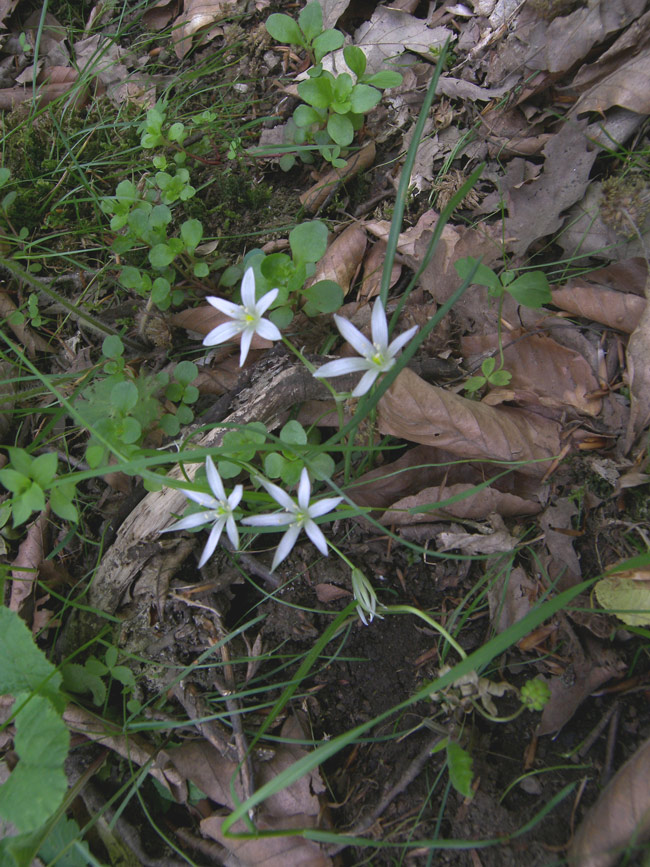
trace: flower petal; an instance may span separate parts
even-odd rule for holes
[[[393,357],[406,345],[416,332],[418,330],[418,326],[416,325],[401,334],[392,341],[391,342],[388,347],[388,354]]]
[[[359,397],[368,392],[379,375],[380,371],[376,368],[367,372],[366,372],[352,392],[352,397]]]
[[[249,267],[244,274],[241,285],[241,294],[243,306],[247,308],[255,306],[255,295],[256,289],[254,272],[252,267]]]
[[[313,375],[319,378],[326,377],[335,377],[350,373],[368,369],[370,362],[364,358],[353,357],[349,358],[343,358],[328,362],[315,370]]]
[[[251,516],[243,519],[242,524],[253,526],[286,526],[294,520],[294,515],[286,512],[280,512],[282,513],[267,514]]]
[[[243,495],[243,485],[239,483],[233,490],[227,500],[228,505],[232,511],[237,507]]]
[[[229,539],[234,549],[238,551],[239,545],[239,536],[237,527],[234,519],[232,515],[229,515],[226,521],[226,531]]]
[[[309,520],[303,524],[306,533],[312,542],[324,556],[328,555],[327,541],[324,535],[318,526],[313,521]]]
[[[193,529],[204,525],[214,520],[214,514],[211,510],[204,512],[197,512],[183,518],[161,531],[162,532],[168,532],[178,530]]]
[[[334,319],[338,329],[347,342],[361,355],[366,357],[370,357],[374,354],[375,350],[372,344],[353,324],[346,319],[335,314]]]
[[[388,342],[388,329],[386,315],[381,299],[377,296],[371,315],[371,326],[372,340],[375,346],[386,348]]]
[[[211,330],[205,337],[203,341],[203,346],[213,346],[230,340],[236,335],[242,331],[244,327],[242,323],[235,321],[231,321],[222,324]]]
[[[278,503],[286,510],[291,513],[295,513],[296,509],[296,503],[285,491],[269,481],[261,477],[257,477],[260,483],[274,499]]]
[[[209,455],[206,460],[206,473],[209,485],[217,500],[222,502],[226,500],[226,495],[222,481],[212,458]]]
[[[295,525],[291,525],[282,538],[276,550],[271,569],[272,572],[289,554],[294,546],[300,532],[300,529]]]
[[[220,504],[210,495],[202,492],[187,490],[183,489],[183,494],[188,498],[200,505],[210,509],[216,509]]]
[[[300,478],[297,498],[298,504],[302,510],[308,510],[311,493],[311,485],[308,472],[305,466],[303,467]]]
[[[212,528],[198,564],[198,568],[202,568],[215,551],[221,535],[225,522],[225,518],[220,518]]]
[[[277,341],[282,339],[282,335],[279,329],[270,321],[266,319],[261,319],[256,328],[256,332],[259,336],[271,341]]]
[[[276,299],[279,293],[279,289],[275,288],[264,294],[256,303],[256,309],[261,317]]]
[[[311,518],[320,517],[333,510],[343,499],[343,497],[334,497],[330,498],[323,498],[313,503],[309,508],[308,513]]]
[[[243,367],[245,361],[249,350],[254,332],[253,328],[248,327],[243,330],[241,340],[240,359],[239,366]]]
[[[205,300],[218,310],[230,317],[235,319],[239,316],[241,309],[240,305],[238,305],[228,300],[213,296],[208,296]]]

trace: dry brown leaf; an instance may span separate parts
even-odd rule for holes
[[[0,0],[0,27],[6,30],[5,20],[13,11],[17,4],[18,4],[19,0]]]
[[[636,328],[630,337],[626,353],[627,363],[627,376],[630,388],[630,417],[624,447],[624,453],[629,452],[638,436],[644,431],[650,421],[650,273],[646,283],[646,306]]]
[[[578,122],[566,121],[544,148],[545,161],[543,172],[537,179],[522,187],[510,189],[507,197],[508,213],[505,225],[508,247],[518,255],[523,255],[534,241],[555,233],[563,224],[565,210],[582,199],[589,184],[589,175],[598,151],[588,140],[585,134],[586,121]],[[567,172],[567,165],[572,169]]]
[[[499,407],[495,408],[459,396],[427,383],[410,370],[404,369],[380,400],[378,407],[378,427],[381,433],[393,435],[414,442],[436,446],[464,459],[510,461],[540,461],[519,467],[523,474],[542,476],[548,467],[548,462],[560,452],[559,426],[539,415],[514,408]]]
[[[276,836],[250,840],[234,839],[225,836],[221,830],[226,817],[212,816],[201,821],[201,831],[229,849],[236,862],[231,860],[227,863],[236,863],[237,867],[330,867],[332,860],[324,854],[319,844],[299,836]],[[297,829],[314,826],[312,817],[299,815],[284,817],[268,816],[262,812],[256,819],[256,827],[261,831],[277,831],[283,829]],[[248,828],[241,820],[232,826],[233,833],[244,833]]]
[[[596,61],[581,68],[572,81],[572,87],[582,92],[597,81],[601,80],[610,74],[633,55],[637,53],[647,45],[650,38],[650,10],[628,26],[615,41]]]
[[[650,834],[650,787],[648,783],[650,776],[650,739],[647,739],[619,770],[603,791],[595,805],[591,808],[580,825],[569,850],[569,862],[572,867],[611,867],[618,862],[629,844],[639,845],[645,842]]]
[[[198,31],[203,30],[225,16],[232,7],[236,4],[236,0],[184,0],[184,10],[174,23],[172,39],[176,56],[182,60],[192,47],[192,38]]]
[[[358,296],[358,301],[368,301],[379,295],[387,244],[383,241],[377,241],[372,246],[364,262],[364,269],[362,282]],[[391,288],[395,285],[402,273],[401,265],[395,262],[392,266],[390,281]]]
[[[344,168],[340,169],[333,168],[328,172],[313,186],[299,197],[301,203],[309,213],[314,214],[321,208],[336,191],[341,183],[369,167],[374,163],[376,152],[375,141],[371,141],[358,152],[354,154],[347,160]]]
[[[646,50],[622,64],[604,79],[598,82],[578,100],[571,112],[577,116],[586,112],[595,112],[602,114],[614,105],[620,106],[642,115],[650,113],[650,50]]]
[[[522,567],[517,567],[508,572],[502,572],[498,580],[491,584],[488,590],[488,599],[490,614],[490,622],[497,633],[501,633],[515,623],[521,620],[530,611],[538,596],[537,585],[526,573]]]
[[[589,273],[590,281],[625,293],[632,293],[644,297],[646,281],[648,273],[648,263],[644,257],[634,257],[617,261]]]
[[[451,529],[442,531],[436,535],[437,551],[459,550],[467,554],[491,554],[514,550],[520,542],[508,530],[499,514],[494,513],[486,516],[493,532],[488,532],[486,527],[485,533],[468,533],[463,531],[455,524],[450,525]]]
[[[12,564],[12,581],[9,608],[17,613],[21,613],[26,599],[30,596],[37,580],[39,567],[45,557],[46,542],[50,510],[48,504],[34,522],[30,525],[25,539],[21,542],[18,553]]]
[[[538,513],[541,508],[540,504],[493,488],[484,488],[475,492],[475,485],[465,484],[455,484],[425,488],[415,495],[398,500],[382,515],[381,522],[387,526],[447,521],[450,517],[474,521],[486,519],[492,512],[503,516],[532,515]],[[412,513],[409,510],[431,505],[453,497],[463,497],[455,502],[442,508]]]
[[[550,562],[545,564],[551,581],[559,580],[559,588],[563,590],[573,586],[581,580],[581,570],[580,561],[573,547],[575,536],[562,531],[571,531],[573,527],[572,519],[579,513],[576,504],[567,498],[563,498],[553,505],[547,507],[539,519],[539,524],[544,533],[544,541],[550,556]]]
[[[596,417],[601,410],[602,400],[587,396],[599,388],[599,383],[587,361],[578,353],[559,344],[550,337],[542,334],[532,334],[515,329],[503,339],[504,368],[513,375],[508,387],[516,392],[528,392],[519,402],[523,404],[535,404],[552,408],[573,407],[582,413]],[[461,353],[474,363],[478,357],[493,353],[498,349],[498,336],[493,334],[461,338]]]
[[[351,592],[334,584],[320,583],[314,587],[318,601],[322,603],[326,603],[350,596]]]
[[[179,0],[159,0],[146,8],[142,15],[142,22],[145,27],[151,31],[157,32],[163,29],[178,14]]]
[[[553,304],[562,310],[628,333],[634,331],[646,306],[646,300],[636,295],[596,286],[576,278],[563,288],[552,291]]]
[[[346,296],[361,265],[367,244],[366,233],[359,224],[352,224],[334,239],[317,265],[316,271],[310,281],[310,285],[321,280],[331,280],[337,282],[342,288]]]

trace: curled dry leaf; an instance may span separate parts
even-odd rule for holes
[[[641,844],[647,840],[650,834],[650,788],[647,783],[650,778],[650,739],[645,741],[628,761],[619,770],[601,794],[597,802],[586,815],[575,836],[569,852],[569,863],[574,867],[612,867],[624,853],[628,843]]]
[[[347,294],[361,264],[366,248],[367,241],[365,232],[359,224],[352,224],[335,238],[317,265],[316,271],[311,279],[310,284],[323,280],[331,280],[337,282]]]
[[[49,504],[30,526],[25,539],[21,542],[18,553],[12,565],[12,575],[11,594],[9,608],[17,613],[21,613],[25,600],[30,596],[37,580],[40,566],[44,559],[50,510]]]
[[[328,172],[312,187],[300,196],[300,202],[310,214],[316,213],[334,194],[342,182],[364,170],[374,163],[376,152],[375,142],[371,141],[347,160],[344,168],[340,169],[334,168]]]
[[[498,634],[503,632],[512,625],[522,619],[530,611],[538,596],[537,583],[531,579],[521,567],[517,567],[509,571],[503,571],[497,580],[491,584],[488,590],[488,599],[491,624]]]
[[[559,425],[541,416],[517,408],[490,407],[478,402],[469,400],[427,383],[408,369],[403,369],[378,404],[378,427],[381,433],[393,435],[414,442],[436,446],[464,459],[527,462],[518,469],[528,475],[542,476],[548,467],[548,463],[560,452]]]
[[[503,516],[532,515],[540,511],[540,504],[490,487],[475,491],[475,486],[470,484],[458,484],[456,485],[442,485],[423,489],[416,495],[399,500],[383,515],[381,522],[387,526],[407,524],[424,523],[447,520],[451,517],[469,520],[483,520],[492,512]],[[440,508],[419,512],[419,508],[442,502],[455,497],[461,497],[457,501]]]
[[[203,30],[225,16],[228,11],[234,4],[234,0],[185,0],[183,13],[175,20],[172,32],[172,39],[176,56],[182,60],[192,47],[192,38],[198,31]]]
[[[595,112],[602,114],[614,105],[623,107],[642,115],[650,114],[650,50],[646,50],[622,64],[604,79],[598,82],[578,100],[572,111],[576,115],[587,112]]]
[[[627,333],[633,333],[646,306],[645,299],[633,294],[595,286],[576,278],[565,287],[552,291],[553,305],[568,312]]]
[[[364,270],[362,282],[358,297],[358,301],[368,301],[380,294],[380,288],[387,244],[383,241],[377,241],[372,246],[364,262]],[[401,264],[394,262],[391,270],[390,287],[394,287],[402,272]]]

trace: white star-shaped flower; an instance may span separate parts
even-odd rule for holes
[[[338,329],[343,337],[362,357],[342,358],[326,363],[314,372],[315,377],[335,377],[354,372],[366,371],[352,393],[352,397],[360,397],[368,391],[380,374],[386,372],[392,368],[399,352],[417,331],[418,326],[413,326],[388,344],[388,329],[386,315],[381,301],[378,297],[373,308],[371,319],[372,343],[348,320],[335,314],[334,319]]]
[[[197,491],[183,490],[185,496],[204,507],[204,510],[193,513],[171,525],[161,532],[196,528],[209,523],[213,525],[199,561],[199,569],[203,566],[214,552],[221,536],[224,526],[230,542],[236,550],[239,546],[239,536],[233,513],[242,498],[243,488],[241,484],[237,485],[227,498],[222,481],[212,458],[208,456],[206,462],[206,473],[209,485],[214,496]]]
[[[227,315],[232,321],[223,323],[209,332],[203,340],[204,346],[214,346],[229,340],[241,332],[240,368],[245,363],[254,333],[270,341],[281,340],[281,334],[278,328],[269,320],[261,317],[276,299],[279,292],[277,288],[268,292],[256,301],[255,279],[253,269],[249,267],[244,274],[241,287],[242,304],[239,305],[218,297],[210,296],[205,299],[214,307]]]
[[[311,485],[307,469],[303,468],[299,482],[297,502],[292,499],[285,491],[267,480],[260,477],[259,481],[273,498],[285,511],[275,514],[259,515],[245,518],[242,523],[253,526],[267,526],[288,527],[277,548],[271,568],[272,572],[288,555],[294,546],[301,530],[304,529],[311,541],[325,557],[328,553],[327,543],[324,535],[313,519],[324,515],[332,510],[342,501],[342,497],[324,498],[310,505]]]

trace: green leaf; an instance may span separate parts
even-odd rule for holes
[[[354,129],[352,124],[348,117],[338,114],[334,114],[329,117],[327,125],[327,131],[334,142],[344,148],[351,143],[354,137]]]
[[[194,415],[192,411],[189,407],[182,403],[177,409],[176,413],[176,417],[181,424],[189,424],[194,420]]]
[[[110,398],[111,405],[118,413],[127,413],[138,403],[138,390],[135,383],[128,381],[118,383],[111,389]]]
[[[473,376],[465,383],[464,388],[468,393],[473,393],[481,389],[486,383],[486,379],[482,376]]]
[[[300,98],[305,102],[317,108],[327,108],[333,100],[331,77],[324,75],[318,78],[305,80],[300,82],[297,87]]]
[[[0,469],[0,483],[8,490],[15,495],[19,495],[25,492],[29,487],[31,483],[29,477],[10,468]]]
[[[300,460],[292,460],[286,462],[281,475],[281,479],[287,487],[292,487],[299,482],[304,463]]]
[[[33,460],[30,475],[43,489],[47,488],[56,475],[58,464],[57,454],[51,453],[40,455]]]
[[[335,463],[329,454],[323,452],[315,456],[309,463],[310,472],[313,478],[317,480],[324,480],[332,478],[335,470]]]
[[[16,447],[8,447],[7,452],[8,450],[11,467],[23,475],[31,478],[31,469],[34,458],[24,449]]]
[[[488,378],[490,383],[495,386],[505,386],[509,384],[512,378],[512,374],[506,370],[501,369],[496,371]]]
[[[356,113],[366,113],[376,106],[381,101],[381,92],[375,88],[365,84],[356,84],[352,90],[350,99],[352,111]]]
[[[186,246],[189,250],[193,250],[197,247],[201,240],[203,235],[203,227],[201,222],[197,219],[188,219],[181,224],[180,233],[183,240]]]
[[[115,359],[120,357],[124,351],[124,346],[121,339],[118,335],[109,335],[104,340],[102,344],[102,354],[107,358]]]
[[[142,434],[142,428],[139,422],[135,418],[127,417],[122,420],[121,438],[124,443],[131,444],[138,441]]]
[[[111,676],[130,691],[134,691],[136,684],[134,674],[128,667],[120,665],[121,666],[116,666],[111,669]]]
[[[152,247],[149,253],[148,257],[151,264],[154,268],[164,268],[172,262],[176,255],[169,244],[159,243]]]
[[[613,613],[619,619],[626,624],[634,626],[650,626],[650,583],[646,580],[635,580],[631,578],[612,575],[602,579],[595,584],[595,591],[599,604]]]
[[[266,453],[264,460],[264,470],[266,475],[270,478],[280,478],[287,462],[283,456],[276,452]]]
[[[293,312],[291,308],[287,306],[281,306],[283,307],[276,308],[269,313],[268,318],[277,326],[279,330],[283,330],[289,326],[293,319]]]
[[[368,84],[381,89],[385,89],[399,86],[403,82],[403,77],[399,72],[388,70],[384,70],[365,78],[364,83]]]
[[[294,445],[305,445],[307,442],[307,435],[302,425],[296,420],[289,420],[283,427],[280,432],[280,438],[283,443]]]
[[[14,501],[12,507],[14,519],[14,526],[17,526],[29,518],[32,512],[41,512],[45,507],[45,498],[43,490],[36,482],[32,482],[29,488]]]
[[[72,523],[77,523],[79,519],[78,513],[76,508],[69,497],[65,493],[62,486],[58,486],[50,490],[50,503],[51,507],[56,514],[64,520],[70,521]]]
[[[488,357],[483,361],[481,366],[481,370],[485,378],[489,378],[490,374],[492,374],[494,370],[496,365],[496,361],[494,357]]]
[[[22,831],[31,831],[41,826],[59,807],[68,787],[63,765],[69,749],[70,735],[60,715],[46,698],[37,695],[32,697],[15,718],[16,733],[14,739],[14,747],[20,759],[6,783],[0,786],[0,814]]]
[[[307,298],[307,303],[304,308],[305,315],[312,316],[325,313],[331,313],[335,312],[342,306],[344,298],[344,293],[342,289],[336,282],[328,280],[319,281],[303,291],[303,297]]]
[[[275,13],[270,15],[266,22],[266,28],[269,34],[277,41],[283,43],[305,46],[305,41],[301,30],[296,21],[289,16],[284,14]]]
[[[72,692],[78,693],[91,692],[93,703],[97,706],[102,705],[106,697],[107,690],[105,684],[99,675],[89,671],[87,667],[74,663],[67,663],[62,666],[62,671],[64,682],[66,689]]]
[[[185,389],[183,396],[183,402],[187,404],[193,404],[198,400],[200,393],[198,388],[189,384]]]
[[[551,291],[546,277],[544,273],[540,271],[532,271],[523,273],[506,287],[506,291],[510,293],[518,303],[531,308],[537,308],[541,307],[545,304],[551,303],[552,299]]]
[[[298,23],[308,42],[310,43],[323,31],[323,23],[321,6],[318,0],[311,0],[301,11],[298,18]]]
[[[291,259],[287,254],[281,253],[272,253],[264,258],[260,268],[261,273],[269,282],[275,286],[285,286],[293,275],[295,268]]]
[[[39,857],[48,864],[56,863],[56,867],[87,867],[87,865],[97,863],[91,856],[87,844],[83,842],[80,828],[76,821],[63,816],[49,832],[46,839],[42,844],[38,852]]]
[[[206,262],[201,261],[199,262],[195,262],[193,268],[193,272],[194,276],[200,279],[204,278],[208,276],[210,272],[210,268]]]
[[[180,432],[180,424],[176,416],[166,412],[159,420],[159,427],[166,435],[174,437]]]
[[[465,798],[471,798],[473,795],[472,784],[472,759],[469,753],[465,750],[455,741],[449,741],[446,748],[447,760],[450,781],[453,787]]]
[[[11,171],[5,167],[0,167],[0,187],[5,185],[11,176]]]
[[[118,657],[118,650],[114,645],[110,645],[106,650],[104,658],[105,665],[110,669],[111,669],[116,665]]]
[[[495,272],[491,268],[479,263],[472,279],[473,284],[483,285],[487,287],[491,290],[492,294],[497,296],[503,293],[503,288],[501,282]],[[454,267],[459,277],[462,281],[466,280],[472,272],[477,263],[476,259],[472,257],[468,257],[458,260],[454,263]]]
[[[310,106],[306,105],[299,105],[295,110],[293,116],[294,121],[298,127],[307,127],[315,123],[321,123],[322,119],[316,110]]]
[[[356,45],[348,45],[343,50],[344,58],[347,65],[354,74],[358,78],[364,74],[366,67],[367,60],[364,51]]]
[[[321,221],[315,220],[302,223],[294,228],[289,235],[289,242],[294,261],[303,263],[316,263],[321,259],[327,248],[328,230],[326,225]]]
[[[315,61],[318,65],[326,53],[338,50],[344,44],[344,36],[340,31],[333,29],[327,29],[313,40],[312,47]]]
[[[121,271],[119,275],[119,281],[124,288],[128,289],[132,289],[137,291],[141,291],[143,286],[145,275],[137,268],[133,266],[126,266]]]
[[[23,692],[36,692],[46,697],[62,712],[66,703],[65,698],[60,694],[61,675],[47,659],[44,654],[35,644],[31,633],[23,620],[14,612],[0,605],[0,694],[9,694],[16,695]]]
[[[173,374],[175,380],[183,385],[189,385],[198,375],[198,366],[192,362],[185,360],[178,363],[174,369]]]

